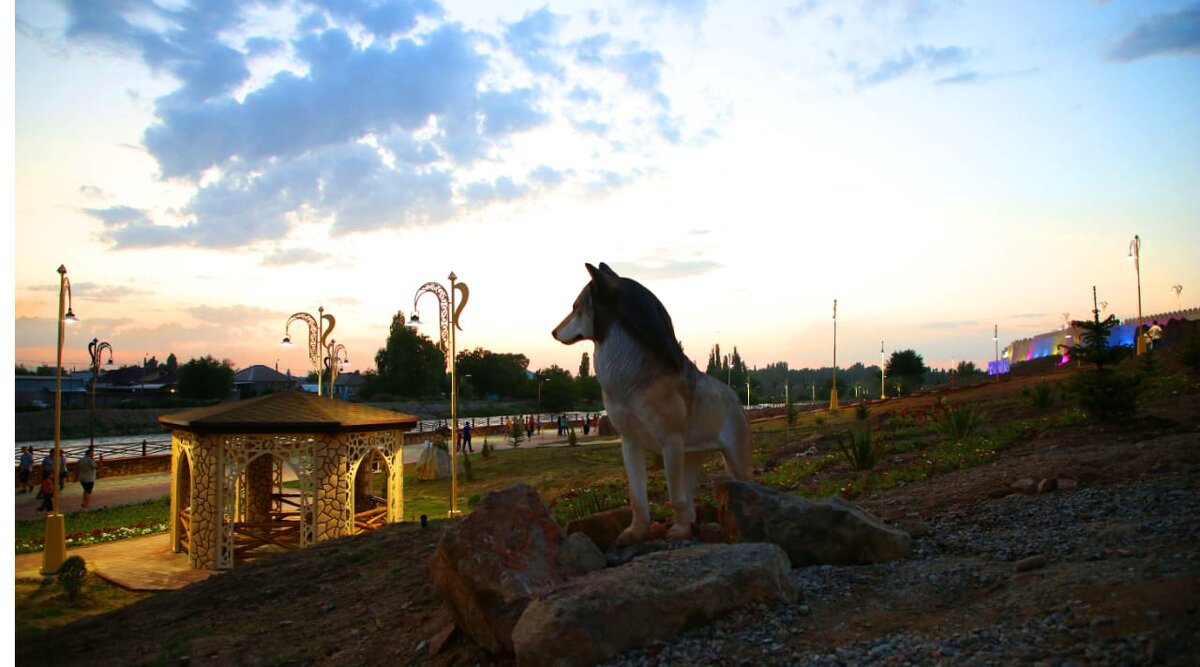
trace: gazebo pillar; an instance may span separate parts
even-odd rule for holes
[[[395,430],[391,432],[394,444],[388,462],[388,511],[387,520],[389,524],[402,522],[404,508],[403,483],[404,431]]]
[[[246,472],[246,520],[252,522],[261,522],[270,520],[269,515],[272,509],[272,495],[274,483],[275,459],[269,455],[261,455],[249,463]]]
[[[329,539],[334,539],[349,534],[347,526],[352,526],[352,509],[349,505],[350,480],[348,471],[349,463],[346,449],[338,443],[329,443],[325,446],[318,447],[314,453],[314,479],[313,542],[319,542]]]
[[[191,533],[189,540],[189,558],[193,568],[218,569],[220,544],[222,534],[223,506],[221,502],[221,483],[222,479],[221,448],[211,436],[201,436],[193,450],[192,468]]]

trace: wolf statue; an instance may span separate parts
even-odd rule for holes
[[[603,262],[598,268],[585,264],[591,278],[574,303],[573,309],[552,332],[555,339],[567,345],[586,339],[595,342],[594,364],[606,411],[620,433],[632,508],[632,523],[620,536],[621,545],[646,539],[650,528],[646,481],[646,450],[662,452],[669,494],[675,515],[668,539],[691,538],[695,519],[693,493],[702,460],[711,452],[722,452],[727,472],[738,480],[753,481],[753,474],[748,421],[734,389],[701,372],[683,353],[664,305],[646,288],[632,279],[620,277]]]

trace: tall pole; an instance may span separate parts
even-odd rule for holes
[[[833,360],[832,383],[829,408],[831,410],[839,409],[836,377],[836,371],[837,367],[836,354],[837,310],[837,300],[835,299],[833,303]]]
[[[884,341],[881,339],[881,400],[886,399],[886,371],[884,345]]]
[[[1135,271],[1137,279],[1138,323],[1136,335],[1136,354],[1140,355],[1145,353],[1145,344],[1142,331],[1143,323],[1142,305],[1140,279],[1140,237],[1136,234],[1130,244],[1130,255],[1133,259],[1135,264]]]
[[[450,329],[450,354],[451,410],[452,432],[451,436],[452,462],[451,516],[458,515],[457,502],[457,467],[456,456],[458,448],[457,395],[456,350],[456,331],[457,319],[454,315],[455,307],[455,293],[456,275],[452,271],[448,277],[451,287],[449,292],[450,304],[450,311],[452,318]]]
[[[91,402],[89,421],[90,425],[90,446],[94,447],[94,417],[96,393],[96,387],[98,380],[102,354],[106,348],[109,353],[109,364],[112,364],[112,346],[107,342],[100,342],[97,337],[93,339],[88,346],[92,375]]]
[[[326,342],[336,325],[336,321],[333,315],[324,312],[323,305],[318,308],[319,315],[315,318],[307,312],[298,312],[289,317],[285,325],[285,336],[280,343],[285,346],[292,345],[288,333],[291,322],[298,320],[304,321],[307,326],[309,335],[308,346],[309,358],[316,372],[318,381],[318,396],[322,396],[322,379],[324,372],[324,364],[327,350],[332,355],[333,341]]]
[[[457,505],[457,435],[458,431],[457,416],[456,338],[456,329],[461,329],[459,317],[469,298],[469,289],[465,283],[458,282],[455,274],[451,272],[449,276],[451,290],[447,293],[441,283],[431,282],[420,287],[414,297],[414,308],[410,323],[417,326],[420,322],[416,306],[421,295],[427,292],[433,293],[437,297],[439,304],[439,322],[442,346],[445,351],[448,344],[450,358],[449,363],[451,385],[450,389],[451,417],[452,428],[450,448],[451,454],[451,504],[450,515],[455,517],[459,512]],[[461,301],[455,302],[455,292],[461,292]]]
[[[994,324],[994,331],[993,335],[995,368],[994,379],[998,381],[1000,373],[998,343],[998,324]]]
[[[60,291],[58,315],[58,328],[54,418],[53,483],[56,487],[61,473],[61,422],[62,394],[61,390],[62,356],[65,339],[65,326],[67,319],[74,320],[73,309],[67,306],[67,301],[70,297],[70,283],[65,266],[60,265],[57,271],[60,275]],[[55,492],[52,497],[52,511],[46,518],[46,528],[41,573],[52,574],[59,570],[66,558],[65,531],[65,519],[59,511],[60,492]]]

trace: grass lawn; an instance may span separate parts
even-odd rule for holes
[[[57,584],[55,578],[17,579],[15,589],[15,612],[16,634],[20,636],[35,631],[60,626],[86,616],[101,613],[133,603],[152,594],[127,591],[112,585],[89,573],[78,598],[74,601],[68,601],[63,591]]]
[[[581,444],[574,447],[523,447],[495,451],[487,458],[477,452],[471,455],[471,478],[461,472],[459,476],[459,510],[468,511],[486,491],[506,488],[523,481],[535,488],[544,501],[549,502],[570,490],[613,482],[624,484],[625,478],[619,441],[610,439],[581,439]],[[423,481],[416,478],[416,464],[405,465],[404,490],[404,520],[419,520],[421,513],[433,518],[446,517],[450,507],[450,480]]]
[[[166,523],[169,512],[169,495],[162,498],[129,505],[108,507],[92,510],[82,510],[65,514],[66,535],[69,541],[74,536],[82,538],[84,534],[96,535],[115,532],[132,527],[148,527]],[[41,550],[46,528],[45,518],[27,519],[15,523],[15,539],[18,553],[27,553]]]

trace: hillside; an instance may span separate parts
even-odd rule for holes
[[[873,566],[796,568],[792,576],[799,595],[794,603],[744,610],[672,642],[651,644],[623,657],[627,664],[859,664],[892,657],[913,662],[1025,664],[1066,658],[1080,664],[1190,664],[1200,649],[1200,382],[1178,369],[1164,369],[1149,383],[1137,417],[1119,425],[1067,419],[1028,435],[984,462],[857,496],[854,501],[918,534],[916,553],[907,561]],[[396,665],[509,664],[484,653],[456,631],[433,656],[428,649],[452,623],[428,583],[424,561],[449,522],[433,522],[426,531],[413,523],[268,558],[176,592],[155,595],[116,611],[17,641],[17,664],[112,665],[141,664]],[[1037,378],[958,390],[948,400],[984,406],[990,428],[998,430],[1036,415],[1021,392]],[[768,459],[815,446],[825,455],[836,447],[828,436],[810,435],[771,449]],[[937,395],[895,400],[871,416],[878,419],[932,406]],[[1061,489],[1015,494],[1013,484],[1021,480],[1063,480]],[[896,471],[911,463],[899,452],[886,464]],[[56,660],[46,660],[46,646],[52,646]]]

